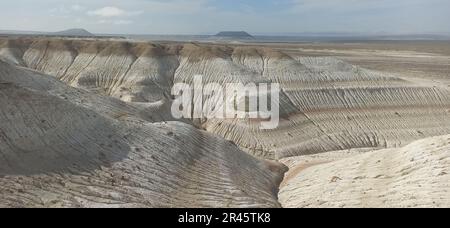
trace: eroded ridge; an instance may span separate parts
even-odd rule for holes
[[[277,200],[278,186],[286,169],[283,165],[254,158],[229,142],[181,122],[165,122],[154,120],[152,115],[142,114],[142,107],[87,92],[79,89],[71,88],[51,77],[0,61],[0,207],[279,207]]]
[[[9,61],[54,76],[73,86],[90,90],[120,99],[127,102],[145,104],[151,107],[170,106],[170,89],[173,84],[179,82],[192,83],[194,75],[202,75],[206,83],[213,82],[221,83],[232,82],[275,82],[281,84],[280,104],[281,120],[279,127],[273,130],[260,130],[258,120],[246,119],[204,119],[192,121],[196,126],[234,142],[250,154],[267,159],[273,159],[338,150],[372,147],[379,148],[401,146],[422,138],[447,134],[450,132],[450,92],[443,88],[420,84],[382,73],[364,69],[330,57],[302,57],[265,47],[185,43],[172,44],[134,43],[119,41],[93,41],[50,39],[0,39],[0,56]]]

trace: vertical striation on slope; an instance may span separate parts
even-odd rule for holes
[[[173,84],[180,82],[191,83],[195,75],[203,75],[204,83],[213,82],[223,84],[229,82],[273,82],[280,83],[282,90],[280,97],[281,122],[278,128],[273,130],[259,130],[259,120],[215,119],[203,119],[193,121],[196,125],[237,144],[244,150],[259,157],[273,159],[353,148],[376,147],[398,147],[422,138],[446,134],[450,133],[450,92],[442,88],[418,84],[378,72],[364,69],[330,57],[298,57],[265,47],[248,47],[228,45],[183,43],[174,43],[162,44],[113,41],[109,42],[101,41],[46,39],[34,39],[22,40],[0,39],[0,56],[13,62],[57,77],[68,84],[118,98],[126,102],[162,106],[167,110],[170,105],[170,89]]]
[[[5,207],[278,207],[277,197],[278,187],[286,168],[280,164],[256,159],[238,149],[234,144],[180,122],[168,122],[152,123],[145,120],[133,106],[113,100],[108,103],[106,98],[68,87],[52,78],[10,65],[0,61],[0,155],[0,206]],[[129,118],[124,119],[115,117],[115,111],[121,109],[128,113]],[[90,99],[95,105],[77,102],[84,99]],[[69,99],[60,96],[59,91],[67,91]]]

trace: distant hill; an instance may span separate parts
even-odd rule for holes
[[[33,31],[27,31],[11,30],[0,30],[0,34],[9,35],[31,35],[44,34],[43,32]]]
[[[220,32],[214,36],[217,36],[215,37],[227,38],[244,39],[253,39],[254,37],[248,33],[244,31],[222,31],[224,32]]]
[[[80,29],[79,28],[75,29],[71,29],[58,32],[52,33],[50,35],[61,36],[65,36],[82,37],[91,37],[95,36],[95,35],[91,33],[84,29]]]

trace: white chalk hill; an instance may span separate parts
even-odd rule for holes
[[[117,100],[96,95],[69,87],[51,77],[5,63],[0,60],[0,207],[278,207],[277,194],[278,185],[282,178],[285,167],[277,163],[258,160],[241,151],[233,144],[188,125],[178,122],[152,123],[152,116],[141,115],[139,109]]]
[[[364,69],[333,58],[323,57],[296,57],[271,48],[199,44],[167,44],[50,39],[0,39],[0,57],[12,63],[54,76],[67,84],[132,103],[144,104],[150,107],[168,105],[172,86],[178,82],[192,82],[192,76],[199,74],[204,76],[205,83],[214,82],[222,84],[228,82],[277,82],[281,84],[281,122],[277,129],[260,131],[260,122],[255,120],[215,119],[194,120],[195,125],[235,143],[243,150],[258,157],[269,159],[279,159],[288,157],[355,148],[387,148],[398,147],[423,138],[450,134],[450,92],[442,88],[437,88],[408,81],[382,73]]]

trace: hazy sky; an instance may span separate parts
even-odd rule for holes
[[[207,34],[225,30],[244,30],[256,34],[316,32],[387,33],[401,34],[406,33],[450,33],[450,0],[239,0],[82,0],[0,0],[0,30],[9,30],[59,31],[69,28],[84,28],[95,33],[169,34]]]

